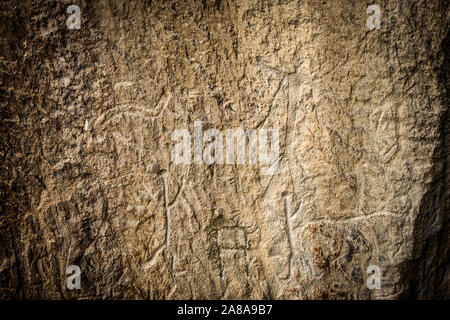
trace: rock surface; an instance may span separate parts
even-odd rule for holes
[[[449,120],[449,8],[446,0],[377,0],[381,13],[381,28],[371,30],[366,26],[368,1],[277,0],[199,1],[51,1],[1,1],[0,98],[0,299],[49,299],[221,299],[240,298],[263,299],[360,299],[449,298]],[[204,131],[213,128],[224,134],[227,129],[279,129],[279,168],[275,175],[262,175],[260,164],[175,164],[171,158],[174,129],[187,129],[192,136],[195,121],[202,121]],[[81,270],[81,291],[66,288],[66,267],[77,264]],[[68,7],[73,4],[81,7],[81,29],[67,29]],[[377,265],[381,272],[381,289],[367,288],[368,266]]]

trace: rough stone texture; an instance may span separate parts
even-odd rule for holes
[[[60,1],[10,0],[1,2],[0,99],[1,124],[0,129],[0,298],[37,299],[141,298],[146,299],[227,299],[231,298],[346,299],[449,298],[449,116],[449,8],[446,0],[375,0],[381,8],[381,30],[368,30],[366,9],[373,1],[340,0],[134,1]],[[177,127],[192,130],[194,121],[201,120],[206,128],[226,129],[240,127],[245,129],[274,128],[280,129],[280,169],[275,176],[261,176],[259,165],[176,165],[170,160],[171,134]],[[82,290],[67,290],[65,268],[73,263],[82,269]],[[81,30],[66,29],[67,8],[70,4],[81,6]],[[378,265],[382,272],[381,289],[369,290],[366,286],[368,265]]]

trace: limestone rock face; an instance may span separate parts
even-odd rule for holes
[[[31,299],[237,299],[360,299],[449,298],[449,119],[449,8],[446,0],[377,0],[381,22],[378,29],[367,10],[372,1],[261,0],[147,1],[140,0],[58,1],[1,1],[0,94],[0,298]],[[68,290],[66,268],[71,265],[80,266],[81,289]],[[80,29],[74,27],[67,9],[71,4],[80,7]],[[242,128],[245,140],[227,138],[227,132],[239,133]],[[232,161],[227,144],[235,141],[236,161]],[[367,269],[379,270],[379,286]],[[238,144],[244,142],[244,157],[239,160]],[[177,161],[176,147],[181,148],[182,161]]]

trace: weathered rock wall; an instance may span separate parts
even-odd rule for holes
[[[265,1],[259,0],[225,1],[10,1],[1,2],[0,153],[0,298],[46,299],[127,298],[175,299],[282,298],[320,299],[449,298],[449,291],[449,99],[449,8],[446,0],[377,0],[381,10],[381,28],[371,30],[366,26],[368,1]],[[187,129],[194,143],[194,123],[201,121],[204,131],[214,128],[225,138],[227,129],[274,129],[279,131],[279,164],[275,174],[264,175],[262,160],[240,164],[175,163],[170,154],[177,143],[171,136],[176,129]],[[81,290],[67,290],[66,267],[77,264],[81,270]],[[68,30],[66,8],[73,3],[81,8],[81,29]],[[381,272],[381,289],[369,289],[366,284],[368,266],[377,265]]]

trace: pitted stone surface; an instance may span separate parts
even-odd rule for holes
[[[208,1],[10,1],[1,2],[0,99],[1,124],[0,165],[0,299],[51,299],[360,299],[449,298],[449,136],[448,132],[449,8],[445,0],[379,0],[382,28],[371,30],[366,27],[368,1],[263,0]],[[181,128],[193,133],[195,121],[202,121],[205,130],[277,128],[280,134],[279,171],[274,175],[262,175],[258,164],[175,164],[171,161],[172,131]],[[81,290],[66,289],[66,267],[77,264],[82,271]],[[378,265],[382,271],[381,289],[369,290],[366,285],[368,265]],[[67,7],[74,4],[81,8],[81,30],[66,29]]]

